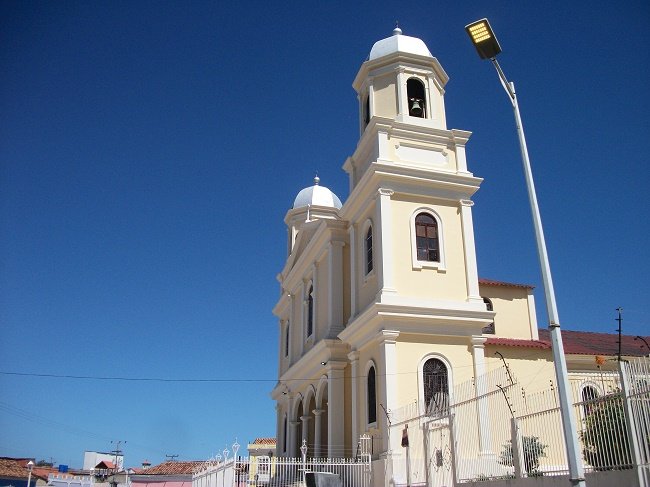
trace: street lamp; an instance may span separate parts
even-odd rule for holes
[[[31,478],[32,472],[32,470],[35,464],[34,463],[31,459],[27,464],[28,474],[27,487],[30,487]]]
[[[554,291],[544,236],[526,142],[519,110],[514,84],[508,81],[496,59],[497,55],[502,51],[487,18],[468,24],[465,28],[481,59],[490,59],[509,98],[513,107],[521,151],[522,160],[531,208],[544,289],[556,378],[558,385],[558,391],[565,444],[567,452],[571,483],[576,486],[585,487],[584,470],[577,435],[576,424],[572,408],[566,363]]]

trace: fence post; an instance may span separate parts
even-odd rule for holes
[[[303,473],[303,484],[307,483],[306,482],[306,456],[308,447],[307,446],[305,438],[304,440],[303,438],[302,443],[300,450],[302,455]]]
[[[423,421],[421,426],[423,433],[423,446],[425,478],[425,486],[430,487],[431,482],[430,480],[431,476],[430,471],[431,465],[429,449],[429,424],[427,421]]]
[[[524,457],[523,446],[519,424],[519,420],[513,416],[511,419],[511,437],[512,459],[516,478],[521,478],[525,477],[527,473],[525,463],[523,461]]]
[[[618,361],[622,393],[623,399],[624,415],[631,453],[631,459],[636,470],[640,487],[646,487],[644,477],[640,467],[640,458],[641,458],[637,435],[636,426],[633,416],[632,405],[630,399],[631,390],[626,367],[627,362],[622,360]]]
[[[456,438],[454,421],[455,417],[455,413],[450,413],[448,417],[449,419],[449,439],[451,454],[451,464],[453,485],[458,485],[457,464],[458,459],[456,449]]]

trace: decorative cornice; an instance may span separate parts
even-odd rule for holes
[[[484,348],[487,337],[479,336],[472,336],[470,340],[473,347],[478,348]]]
[[[474,206],[474,202],[471,200],[465,199],[461,199],[460,201],[460,205],[466,207],[470,207]]]
[[[386,196],[390,197],[394,194],[394,190],[385,188],[379,188],[378,190],[378,194],[381,196]]]
[[[379,343],[394,344],[397,342],[397,338],[399,337],[400,333],[399,331],[391,330],[380,330],[376,338]]]

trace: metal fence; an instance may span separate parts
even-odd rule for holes
[[[409,438],[399,451],[392,450],[392,468],[395,485],[450,485],[469,481],[560,475],[569,475],[557,391],[551,382],[547,389],[528,395],[505,366],[475,381],[457,386],[447,408],[439,411],[414,403],[392,413],[391,434]],[[637,468],[639,485],[649,485],[650,469],[650,358],[646,357],[620,363],[619,373],[577,374],[571,382],[574,398],[574,411],[577,421],[579,446],[587,473]]]
[[[221,458],[212,460],[202,465],[193,475],[192,487],[305,487],[305,474],[311,472],[325,472],[337,474],[341,481],[341,485],[345,487],[371,487],[371,473],[370,436],[363,436],[360,440],[360,452],[356,458],[306,458],[307,446],[303,440],[302,457],[298,458],[259,456],[255,457],[239,457],[222,460]]]

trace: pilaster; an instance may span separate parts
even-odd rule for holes
[[[314,425],[314,458],[320,458],[322,454],[321,450],[322,438],[322,419],[321,417],[324,410],[320,409],[313,410],[315,424]]]
[[[344,422],[343,418],[345,413],[344,404],[345,399],[344,394],[345,389],[344,378],[344,370],[346,366],[346,362],[337,362],[331,361],[327,363],[328,387],[328,456],[331,457],[339,456],[345,448],[344,426]]]
[[[357,270],[358,266],[357,257],[357,249],[356,234],[354,224],[351,224],[348,230],[349,235],[350,249],[350,313],[349,322],[353,321],[357,313]]]
[[[355,445],[357,443],[359,436],[359,397],[358,399],[359,391],[359,361],[360,353],[356,350],[349,353],[348,356],[351,366],[351,409],[352,413],[351,422],[351,445]]]
[[[397,406],[397,356],[396,343],[399,336],[399,332],[390,330],[381,330],[378,335],[380,355],[379,367],[381,367],[381,372],[377,376],[383,378],[383,387],[377,388],[378,396],[378,406],[383,407],[384,411],[378,410],[378,425],[382,435],[382,451],[386,452],[390,450],[399,451],[398,447],[400,443],[398,438],[392,438],[388,431],[389,423],[385,413],[394,411]]]
[[[479,451],[481,455],[488,455],[493,453],[491,450],[491,441],[490,422],[487,398],[486,368],[485,365],[485,347],[486,337],[478,336],[472,336],[471,339],[474,371],[477,414],[477,418],[479,430]]]
[[[475,204],[470,200],[460,200],[460,208],[463,240],[467,293],[467,302],[482,302],[478,284],[478,276],[472,213],[471,207]]]
[[[339,241],[334,241],[329,243],[328,262],[328,272],[329,276],[328,285],[328,326],[327,337],[334,339],[343,328],[343,260],[342,256],[344,243]]]
[[[297,432],[298,428],[302,423],[299,421],[290,421],[289,425],[290,431],[289,438],[289,457],[294,458],[299,457],[297,442],[298,444]]]
[[[377,270],[379,293],[378,299],[381,300],[381,295],[388,293],[395,293],[393,263],[393,241],[392,226],[391,197],[395,191],[388,189],[380,188],[378,191],[375,224],[378,229],[377,233],[378,253],[377,261],[379,265]]]

